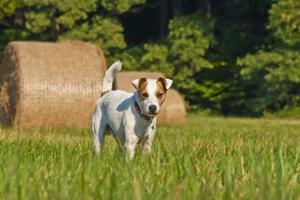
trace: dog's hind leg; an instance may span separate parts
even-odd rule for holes
[[[98,154],[100,154],[101,150],[102,150],[105,138],[105,130],[106,125],[100,123],[99,128],[99,132],[98,130],[97,134],[94,134],[94,144],[95,152]]]
[[[96,111],[93,116],[93,123],[92,127],[93,133],[94,140],[93,138],[94,144],[94,149],[97,154],[100,154],[101,150],[103,147],[105,135],[106,124],[101,116],[101,113]]]

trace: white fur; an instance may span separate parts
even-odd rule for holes
[[[165,79],[167,84],[166,85],[166,89],[169,89],[171,86],[173,82],[173,80],[169,79],[165,78],[167,79]]]
[[[123,147],[126,151],[129,159],[133,159],[136,146],[140,141],[143,144],[143,153],[149,153],[151,150],[151,146],[155,135],[156,125],[156,114],[149,114],[149,105],[157,105],[157,114],[161,108],[155,95],[156,87],[156,80],[152,79],[148,79],[147,91],[149,96],[146,100],[142,101],[140,99],[137,92],[131,93],[118,90],[114,91],[109,91],[111,90],[113,80],[117,71],[120,71],[122,63],[116,62],[108,69],[103,80],[103,87],[102,92],[109,92],[99,99],[96,106],[92,121],[92,127],[93,131],[95,152],[100,153],[104,142],[104,138],[108,128],[119,145]],[[152,122],[150,123],[140,116],[134,105],[134,100],[138,103],[142,113],[152,118]],[[135,84],[133,80],[133,86],[137,88],[138,80]]]
[[[123,64],[119,61],[118,61],[114,63],[113,63],[110,68],[106,71],[104,78],[102,82],[102,92],[104,92],[111,91],[112,89],[113,79],[114,79],[117,72],[121,71],[122,65]]]
[[[132,81],[132,84],[135,89],[139,89],[138,88],[139,79],[136,79]]]

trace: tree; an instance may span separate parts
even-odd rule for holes
[[[109,1],[105,0],[101,1],[91,0],[92,1],[78,0],[2,0],[0,3],[1,11],[0,18],[1,50],[10,40],[50,40],[54,41],[64,37],[79,39],[94,42],[100,45],[105,50],[106,55],[113,54],[116,49],[121,49],[126,47],[126,43],[124,39],[122,25],[118,20],[118,15],[127,11],[131,6],[144,3],[144,0],[119,0]]]
[[[209,29],[211,27],[211,23],[208,19],[202,20],[198,13],[192,15],[176,17],[169,22],[169,32],[165,40],[155,43],[147,43],[141,46],[130,48],[120,56],[122,60],[125,60],[124,66],[131,70],[142,70],[159,71],[174,79],[174,85],[185,95],[186,99],[193,103],[198,103],[198,99],[204,87],[197,84],[196,79],[197,74],[203,69],[208,68],[213,68],[213,65],[205,57],[207,49],[214,44],[214,40]]]
[[[226,0],[222,1],[208,0],[141,0],[93,0],[89,1],[79,0],[0,0],[0,52],[10,40],[46,40],[54,41],[66,38],[80,39],[98,44],[104,51],[107,56],[108,64],[117,59],[122,59],[125,68],[132,70],[142,70],[159,71],[174,79],[174,85],[185,97],[191,108],[197,108],[205,107],[224,114],[251,115],[257,116],[261,115],[266,111],[276,111],[286,107],[299,106],[299,79],[300,25],[300,0],[278,0],[274,2],[270,0]]]
[[[287,1],[283,0],[279,0],[277,3],[273,4],[269,12],[269,22],[268,27],[272,32],[271,43],[263,49],[254,54],[250,54],[241,59],[238,60],[238,64],[243,67],[241,71],[241,75],[244,80],[248,81],[251,86],[250,92],[254,95],[249,99],[255,109],[254,111],[261,114],[265,111],[277,111],[286,107],[293,106],[300,106],[300,35],[300,2],[297,0],[291,0]]]

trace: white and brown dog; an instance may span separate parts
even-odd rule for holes
[[[172,80],[164,78],[152,79],[141,78],[132,81],[132,84],[136,91],[132,93],[118,90],[112,91],[112,86],[116,73],[121,70],[122,64],[120,61],[116,61],[106,72],[102,84],[102,96],[97,102],[92,121],[92,127],[94,139],[94,144],[95,152],[100,153],[106,133],[111,133],[119,145],[125,149],[130,159],[134,157],[135,148],[138,143],[143,143],[143,153],[149,153],[151,150],[151,145],[155,135],[156,127],[156,115],[160,112],[161,106],[165,100],[167,91],[172,84]]]

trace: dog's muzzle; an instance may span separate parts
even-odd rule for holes
[[[156,112],[152,114],[155,116],[151,117],[146,115],[142,113],[142,112],[137,102],[135,100],[134,103],[135,108],[141,117],[145,120],[150,124],[152,123],[153,119],[157,114]],[[150,109],[151,105],[150,107],[149,105],[149,111]],[[156,107],[155,110],[157,109]]]
[[[150,114],[158,114],[156,113],[157,109],[157,106],[155,105],[150,105],[149,108]]]

